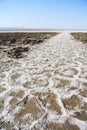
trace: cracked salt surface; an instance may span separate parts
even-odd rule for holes
[[[0,126],[2,130],[9,130],[13,128],[19,130],[19,128],[25,130],[52,130],[56,128],[56,130],[61,129],[61,130],[65,129],[86,130],[87,128],[87,87],[87,49],[83,43],[75,41],[71,35],[67,32],[63,32],[38,45],[35,45],[35,48],[30,52],[29,52],[25,58],[18,60],[12,59],[12,61],[8,62],[11,59],[5,56],[1,57],[1,69],[0,86],[7,90],[0,92],[0,118],[1,126]],[[21,97],[21,92],[22,90],[24,93]],[[84,113],[84,116],[80,113]],[[53,126],[50,124],[53,123]],[[57,123],[57,128],[56,126]]]

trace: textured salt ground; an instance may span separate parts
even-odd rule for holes
[[[1,64],[0,75],[1,75],[0,80],[0,122],[0,126],[2,130],[9,130],[13,128],[17,130],[21,129],[22,130],[59,130],[86,130],[87,128],[87,49],[83,43],[75,41],[73,37],[69,33],[64,32],[64,33],[59,34],[43,43],[36,45],[32,52],[27,53],[27,56],[22,59],[18,60],[8,58],[6,55],[1,54],[1,58],[0,60]]]

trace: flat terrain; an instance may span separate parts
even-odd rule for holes
[[[83,41],[79,39],[85,35],[85,34],[80,35],[77,33],[74,35],[69,32],[62,32],[60,33],[19,33],[6,33],[0,34],[0,68],[1,66],[0,73],[0,128],[3,130],[87,130],[87,50],[86,41],[83,45]],[[76,34],[80,38],[75,38]]]

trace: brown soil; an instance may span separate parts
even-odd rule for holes
[[[79,88],[73,86],[71,87],[70,87],[69,91],[72,91],[77,89]]]
[[[0,93],[1,93],[7,89],[1,86],[0,87]]]
[[[48,109],[56,111],[58,114],[62,114],[61,109],[56,100],[56,96],[52,93],[36,93],[36,97],[37,95],[40,101],[41,101],[43,105],[47,107]],[[48,107],[47,105],[48,103]]]
[[[86,46],[87,44],[87,33],[71,33],[72,36],[77,40],[83,42]]]
[[[4,106],[4,100],[1,100],[0,103],[0,111]]]
[[[23,98],[24,94],[24,91],[20,90],[20,91],[16,93],[17,92],[13,92],[9,95],[12,96],[13,96],[13,98],[10,102],[11,105],[14,105],[18,103],[18,99],[16,98],[21,98],[19,99]]]
[[[41,108],[40,110],[40,106],[37,100],[35,99],[37,98],[33,98],[30,100],[25,102],[23,108],[20,112],[15,115],[16,120],[17,119],[20,119],[24,116],[29,113],[32,113],[33,115],[34,120],[36,120],[42,116],[44,112]]]
[[[82,112],[75,112],[75,117],[81,120],[86,121],[87,119],[87,113],[84,111],[80,111]]]
[[[84,104],[83,109],[87,111],[87,103],[85,101]]]
[[[24,83],[23,86],[26,88],[31,88],[31,82],[28,81]]]
[[[65,123],[66,124],[61,124],[53,123],[49,123],[47,127],[47,130],[80,130],[78,127],[78,126],[70,124],[67,120]]]
[[[85,89],[81,91],[80,94],[81,96],[86,97],[87,97],[87,89]]]
[[[17,92],[13,92],[9,95],[12,96],[20,98],[23,98],[24,94],[24,91],[20,90],[20,91],[16,93]]]
[[[87,87],[87,83],[85,82],[82,84],[86,87]]]
[[[63,101],[64,105],[67,109],[74,110],[76,108],[74,107],[79,107],[80,105],[80,101],[78,97],[79,96],[73,95],[72,97],[68,99],[64,99]]]
[[[13,80],[14,80],[18,79],[21,75],[18,73],[16,73],[12,75],[11,78]]]
[[[12,123],[8,122],[9,123],[5,122],[4,121],[3,128],[6,128],[6,130],[12,130],[12,129],[14,125]]]
[[[57,89],[58,88],[64,87],[69,84],[69,81],[68,80],[60,79],[60,83],[57,85]]]
[[[11,105],[13,105],[17,104],[18,101],[17,98],[13,98],[10,102]]]

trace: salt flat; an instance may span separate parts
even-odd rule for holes
[[[0,33],[14,33],[15,31],[15,33],[19,32],[20,33],[21,32],[30,33],[34,32],[33,33],[40,32],[44,33],[42,32],[58,32],[56,33],[62,32],[66,32],[70,33],[75,32],[80,32],[87,33],[87,30],[60,30],[62,29],[58,30],[52,29],[54,30],[50,29],[46,29],[42,30],[44,29],[39,30],[39,29],[34,30],[30,29],[32,30],[28,30],[24,29],[26,30],[0,30]]]
[[[87,47],[81,42],[76,41],[71,35],[70,32],[62,32],[40,44],[36,45],[32,51],[27,53],[26,57],[19,59],[12,59],[6,56],[1,55],[0,62],[1,66],[0,73],[1,74],[0,81],[0,115],[1,129],[4,130],[4,129],[9,130],[13,128],[17,130],[21,129],[22,130],[79,130],[87,130]]]

